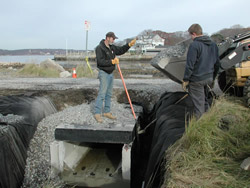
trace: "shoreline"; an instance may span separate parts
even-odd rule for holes
[[[124,61],[150,61],[155,55],[156,54],[152,55],[148,54],[147,55],[143,54],[137,55],[128,55],[124,54],[126,55],[118,56],[119,60]],[[68,55],[68,56],[64,54],[55,54],[53,60],[58,61],[85,61],[87,56],[75,55]],[[94,61],[96,60],[96,56],[94,55],[90,55],[88,58],[89,61]]]
[[[0,68],[7,68],[11,67],[16,68],[21,68],[25,66],[25,63],[17,62],[0,62]]]

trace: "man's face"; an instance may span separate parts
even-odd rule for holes
[[[112,37],[108,37],[107,40],[110,46],[111,45],[114,43],[115,39]]]

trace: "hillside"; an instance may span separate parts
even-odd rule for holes
[[[180,42],[189,38],[188,32],[184,32],[180,31],[171,33],[169,33],[157,30],[152,32],[155,34],[158,34],[161,38],[165,39],[164,45],[167,46],[172,46]]]
[[[233,27],[227,28],[222,29],[217,32],[213,34],[212,34],[212,38],[215,42],[221,42],[221,40],[223,40],[228,37],[232,37],[240,33],[243,33],[250,32],[250,27],[244,28],[242,26],[238,25],[234,25]],[[165,39],[165,45],[168,46],[172,46],[180,42],[189,38],[189,35],[187,31],[183,32],[184,31],[172,32],[174,33],[169,33],[162,31],[157,30],[156,31],[152,31],[154,34],[158,34],[160,37]],[[220,40],[218,40],[218,38],[216,38],[219,37]],[[215,37],[213,37],[213,36],[217,36]]]
[[[243,33],[250,32],[250,27],[244,28],[238,25],[235,25],[230,28],[226,28],[219,31],[213,34],[211,37],[214,42],[219,43],[226,39],[228,37],[233,37],[237,35],[238,34]]]
[[[232,26],[231,28],[226,28],[221,30],[216,33],[218,33],[225,37],[225,38],[228,37],[236,35],[240,33],[243,33],[250,32],[250,27],[244,28],[239,25],[234,25],[236,26]]]

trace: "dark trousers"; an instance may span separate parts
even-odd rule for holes
[[[207,85],[211,85],[213,81],[212,77],[211,79],[208,79],[196,82],[190,82],[188,87],[188,91],[191,98],[193,102],[194,106],[194,114],[197,119],[199,119],[202,115],[204,113],[210,108],[209,104],[207,100],[209,90],[207,86]]]

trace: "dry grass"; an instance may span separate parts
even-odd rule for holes
[[[19,70],[17,74],[20,76],[31,77],[51,77],[49,78],[56,77],[60,77],[60,72],[54,69],[46,68],[38,66],[40,65],[34,64],[26,64],[23,68]],[[81,64],[76,67],[76,71],[77,75],[78,78],[82,77],[86,77],[90,78],[93,77],[97,77],[97,75],[96,71],[91,72],[87,65],[85,65]]]
[[[76,69],[77,76],[78,78],[82,77],[86,77],[90,78],[97,77],[97,72],[92,69],[92,73],[89,68],[86,64],[81,64],[77,66]]]
[[[18,74],[21,75],[31,77],[59,77],[59,71],[52,69],[45,68],[38,66],[40,65],[32,64],[26,64],[19,72],[18,70]]]
[[[200,187],[213,188],[220,187],[229,188],[250,187],[250,172],[241,169],[240,165],[244,159],[250,156],[250,110],[247,108],[235,102],[231,102],[233,98],[229,99],[222,98],[217,100],[209,112],[205,114],[198,121],[192,120],[189,125],[186,132],[183,137],[170,148],[168,150],[166,156],[167,160],[166,169],[167,169],[165,181],[163,187],[174,188]]]

